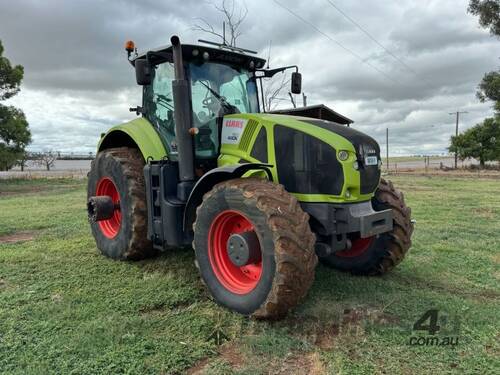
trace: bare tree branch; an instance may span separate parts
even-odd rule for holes
[[[215,31],[215,28],[203,18],[194,18],[202,23],[196,23],[191,29],[195,31],[199,31],[219,37],[230,46],[235,47],[237,39],[242,35],[241,26],[248,13],[248,9],[243,2],[243,8],[239,7],[237,8],[235,0],[222,0],[220,4],[212,3],[213,7],[223,15],[223,22],[227,25],[228,33],[228,39],[224,36],[222,32]]]
[[[283,98],[278,98],[282,92],[290,83],[290,77],[289,79],[285,73],[280,76],[282,77],[276,76],[266,81],[264,93],[264,101],[266,104],[267,110],[273,110],[277,107],[278,103]]]
[[[213,35],[218,37],[223,38],[222,34],[215,31],[212,25],[204,19],[202,18],[195,18],[195,20],[198,20],[204,24],[204,26],[199,24],[195,24],[191,29],[195,31],[199,31]]]

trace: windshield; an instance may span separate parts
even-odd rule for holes
[[[245,70],[218,63],[206,63],[199,65],[190,62],[189,69],[191,87],[193,118],[193,125],[201,129],[206,128],[210,129],[209,135],[197,137],[195,144],[196,153],[198,157],[211,157],[216,156],[219,142],[217,118],[229,113],[247,113],[258,112],[258,103],[256,83],[251,73]]]
[[[202,117],[209,116],[207,117],[217,116],[221,106],[221,99],[233,106],[236,107],[239,112],[244,113],[258,112],[257,91],[255,81],[251,76],[250,72],[226,65],[215,63],[205,63],[201,65],[197,65],[192,63],[189,70],[190,72],[193,111]]]

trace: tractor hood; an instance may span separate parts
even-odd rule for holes
[[[379,145],[374,139],[354,129],[329,121],[297,116],[262,113],[260,114],[235,114],[224,117],[221,135],[221,155],[219,165],[250,162],[259,162],[272,164],[276,180],[285,186],[289,192],[298,194],[305,199],[321,195],[335,196],[347,200],[366,200],[370,198],[377,187],[380,179],[380,169],[381,165]]]

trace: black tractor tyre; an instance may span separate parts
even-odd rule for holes
[[[314,250],[315,236],[308,225],[309,217],[301,208],[296,199],[281,186],[260,178],[242,178],[226,181],[215,185],[213,189],[205,194],[202,204],[197,208],[195,224],[193,224],[194,236],[193,246],[195,250],[197,267],[200,271],[202,279],[217,303],[240,313],[262,319],[276,319],[285,315],[289,309],[295,306],[304,298],[313,282],[317,260]],[[236,290],[231,278],[231,274],[248,266],[232,268],[233,264],[219,266],[228,252],[227,247],[218,248],[222,260],[214,261],[219,235],[221,244],[225,245],[227,236],[238,231],[236,226],[220,226],[218,221],[227,216],[234,219],[237,224],[250,225],[250,232],[256,234],[261,263],[250,264],[260,268],[260,278],[255,277],[255,286],[250,282],[250,287]],[[225,266],[233,269],[227,279],[220,275]],[[245,283],[249,281],[243,277]]]
[[[141,260],[154,254],[151,241],[147,239],[147,212],[144,177],[143,171],[144,161],[140,152],[136,149],[125,147],[107,149],[98,153],[91,165],[91,169],[88,176],[87,198],[97,195],[98,191],[104,184],[108,192],[111,188],[119,202],[119,209],[120,219],[113,223],[114,228],[108,229],[98,222],[91,222],[91,230],[96,242],[97,247],[104,256],[120,260]]]
[[[380,183],[372,200],[372,205],[376,211],[388,209],[392,209],[393,215],[393,230],[373,238],[370,244],[359,255],[353,256],[344,256],[333,254],[329,256],[320,258],[320,261],[330,267],[360,275],[381,275],[390,271],[402,261],[411,246],[411,236],[413,232],[413,224],[411,220],[411,210],[405,203],[403,193],[396,189],[391,181],[381,179]]]

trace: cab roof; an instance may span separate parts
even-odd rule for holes
[[[201,62],[207,61],[214,62],[218,62],[241,67],[251,70],[263,68],[266,60],[243,52],[243,50],[236,47],[234,48],[229,46],[211,47],[203,45],[186,44],[182,44],[182,52],[184,61],[191,62]],[[144,59],[148,56],[150,61],[156,64],[168,61],[173,62],[172,49],[172,45],[157,48],[137,55],[131,62],[135,65],[135,60],[140,59]],[[208,53],[208,61],[206,58]]]

